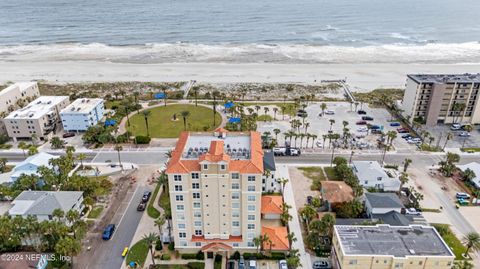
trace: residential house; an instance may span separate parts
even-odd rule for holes
[[[391,170],[387,171],[383,168],[380,165],[377,161],[353,161],[352,166],[353,171],[357,177],[360,185],[367,189],[372,188],[388,192],[394,192],[399,191],[401,183],[395,171]]]
[[[365,193],[365,206],[366,212],[369,217],[380,214],[385,214],[391,211],[394,211],[401,214],[405,207],[399,198],[395,193]]]
[[[38,175],[38,167],[44,166],[48,168],[52,168],[49,162],[52,159],[59,158],[59,156],[55,156],[44,152],[41,152],[37,154],[29,157],[25,160],[17,164],[14,168],[10,176],[10,182],[12,183],[16,181],[20,176],[25,175]]]
[[[277,193],[282,191],[281,189],[281,185],[276,177],[275,172],[276,171],[275,158],[273,151],[269,150],[271,151],[264,151],[263,162],[264,168],[264,172],[265,170],[262,180],[262,190],[263,192],[272,193]]]
[[[283,211],[282,208],[283,200],[282,196],[278,195],[264,195],[262,196],[261,205],[261,210],[262,218],[267,219],[280,219]]]
[[[480,189],[480,163],[474,162],[469,163],[464,165],[457,165],[457,167],[462,173],[469,169],[474,172],[475,176],[475,177],[471,179],[471,183],[478,189]]]
[[[343,181],[321,181],[321,199],[323,203],[327,208],[330,211],[335,207],[346,202],[352,201],[354,198],[353,189]]]

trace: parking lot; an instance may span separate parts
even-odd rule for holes
[[[306,107],[307,116],[304,122],[309,122],[310,126],[306,132],[317,135],[317,141],[314,148],[321,149],[323,146],[328,149],[328,138],[325,142],[326,145],[323,145],[322,135],[328,134],[331,128],[333,133],[343,134],[343,121],[348,121],[347,127],[354,137],[365,136],[364,138],[355,138],[355,143],[358,147],[361,143],[361,147],[365,149],[376,149],[379,136],[365,132],[361,132],[359,128],[366,128],[366,125],[356,125],[357,122],[362,120],[362,116],[369,116],[374,119],[366,123],[379,126],[381,130],[385,133],[391,130],[396,130],[400,126],[390,126],[391,116],[384,108],[371,108],[366,104],[357,107],[357,110],[363,109],[367,114],[365,115],[359,115],[353,106],[346,102],[327,102],[327,110],[334,113],[330,115],[321,115],[322,111],[320,107],[320,103],[313,103]],[[272,130],[278,127],[281,131],[278,137],[280,147],[285,143],[283,133],[289,131],[291,128],[289,121],[290,119],[281,120],[281,117],[277,116],[278,121],[266,122],[258,122],[258,130],[261,132],[269,131],[274,135]],[[402,137],[400,133],[394,141],[394,145],[397,150],[402,149],[412,149],[416,146],[408,144]],[[313,141],[310,140],[308,146],[310,149]],[[297,146],[300,146],[300,139],[297,139]],[[332,126],[330,122],[331,118],[335,121]],[[306,139],[303,139],[303,147],[305,147]],[[300,127],[300,132],[304,132],[304,128]]]
[[[459,148],[463,147],[472,148],[480,146],[480,130],[478,126],[473,126],[474,128],[469,137],[461,137],[460,134],[464,131],[460,130],[451,130],[451,125],[439,124],[434,127],[429,127],[425,129],[435,138],[435,144],[440,140],[440,146],[443,147],[448,133],[453,133],[453,139],[448,142],[446,148]]]

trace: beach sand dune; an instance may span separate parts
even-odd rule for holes
[[[196,80],[200,82],[217,83],[253,82],[262,83],[296,83],[313,84],[322,80],[346,79],[353,89],[360,91],[371,90],[375,88],[404,87],[407,73],[480,73],[480,64],[457,65],[453,64],[266,64],[181,63],[163,64],[132,64],[101,62],[67,61],[45,62],[0,62],[0,82],[15,81],[45,80],[55,82],[103,82],[126,81],[161,82]]]

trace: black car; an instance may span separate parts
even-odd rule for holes
[[[142,202],[147,202],[149,199],[151,195],[151,192],[149,191],[145,191],[142,197]]]
[[[144,202],[142,201],[137,207],[137,211],[144,211],[146,207],[146,202]]]
[[[62,137],[65,138],[67,138],[75,136],[75,133],[71,132],[66,132],[68,133],[64,133]]]
[[[360,115],[365,115],[368,113],[366,111],[362,110],[358,110],[357,114],[358,113]]]
[[[306,111],[302,109],[301,109],[297,111],[297,116],[300,117],[307,117],[308,115]]]
[[[373,117],[367,116],[362,116],[362,120],[368,121],[372,121],[375,119]]]

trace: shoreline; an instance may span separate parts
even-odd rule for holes
[[[88,61],[72,61],[26,62],[16,61],[12,62],[0,61],[0,83],[37,80],[60,83],[77,82],[121,82],[130,81],[153,82],[166,82],[195,80],[206,83],[292,83],[314,85],[323,80],[331,80],[346,79],[353,91],[368,91],[378,88],[404,88],[407,73],[480,73],[480,64],[325,64],[280,64],[258,63],[245,64],[219,63],[179,63],[157,64],[132,64]]]

